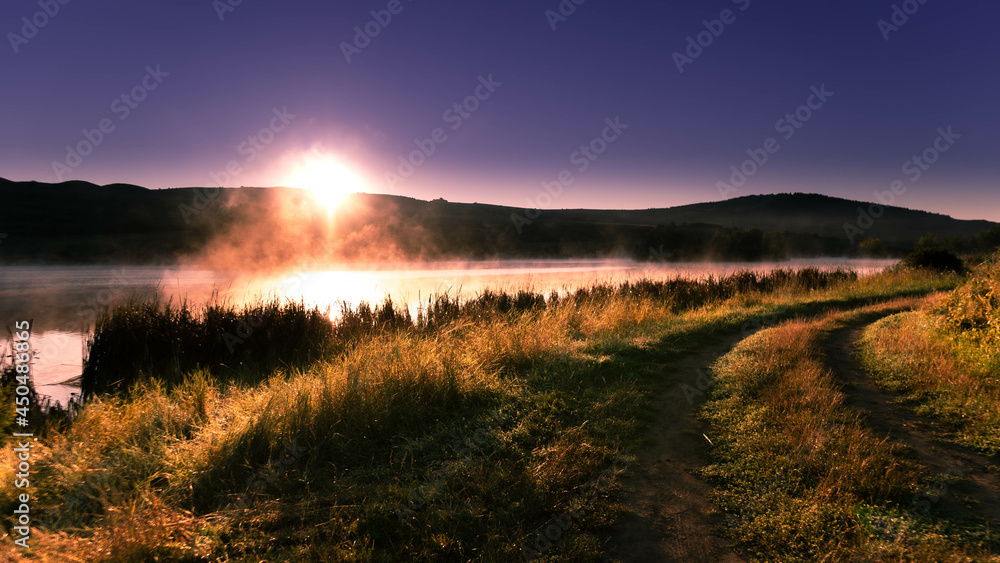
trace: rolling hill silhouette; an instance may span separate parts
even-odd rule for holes
[[[376,261],[418,259],[548,257],[631,257],[639,259],[703,259],[750,260],[796,256],[856,256],[860,239],[879,238],[885,252],[898,256],[912,248],[923,235],[933,234],[971,248],[984,240],[984,231],[1000,232],[997,222],[960,220],[934,213],[891,206],[852,242],[845,231],[845,224],[857,226],[860,211],[871,204],[815,194],[756,195],[662,209],[628,210],[529,210],[495,205],[426,201],[391,195],[355,194],[349,198],[349,212],[339,213],[332,221],[309,202],[308,192],[291,188],[184,188],[153,190],[126,184],[99,185],[78,181],[60,184],[0,180],[0,232],[9,235],[0,246],[0,259],[4,262],[99,263],[166,263],[224,255],[229,264],[238,267],[241,261],[276,260],[310,255],[314,258]]]

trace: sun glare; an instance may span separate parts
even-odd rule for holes
[[[301,158],[288,182],[288,186],[311,190],[316,200],[330,210],[335,210],[348,194],[364,191],[365,186],[361,176],[336,157],[328,155],[311,153]]]

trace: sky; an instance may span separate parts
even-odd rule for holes
[[[1000,36],[994,32],[1000,9],[995,1],[896,0],[676,0],[384,0],[331,2],[316,0],[3,0],[0,25],[7,41],[0,48],[0,176],[13,180],[119,182],[150,187],[300,185],[330,177],[353,191],[541,208],[643,208],[672,206],[761,193],[810,192],[929,210],[967,219],[1000,220],[1000,191],[995,176],[1000,154]]]

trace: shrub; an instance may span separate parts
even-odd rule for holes
[[[969,280],[954,291],[948,299],[942,312],[951,327],[958,332],[970,332],[974,336],[1000,341],[1000,252],[997,252],[991,259],[974,268],[973,273]]]
[[[910,268],[924,268],[942,272],[952,272],[961,273],[965,271],[965,267],[963,261],[958,257],[949,251],[937,248],[927,247],[919,247],[903,258],[903,263]]]

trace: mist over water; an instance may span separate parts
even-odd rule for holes
[[[58,383],[80,376],[87,337],[103,308],[131,299],[159,299],[177,304],[183,301],[194,307],[217,300],[239,305],[262,298],[290,299],[319,307],[336,319],[343,305],[354,307],[363,301],[377,304],[388,296],[398,305],[407,305],[414,315],[421,303],[436,295],[472,297],[487,289],[501,291],[529,290],[547,294],[554,291],[562,294],[597,283],[618,283],[643,279],[719,277],[742,270],[765,272],[778,268],[801,269],[809,266],[822,269],[851,268],[863,275],[874,274],[894,264],[895,260],[823,258],[757,263],[639,263],[628,260],[541,260],[397,263],[373,265],[310,266],[263,274],[179,267],[121,266],[9,266],[0,268],[0,315],[6,327],[22,320],[32,320],[32,345],[36,353],[34,373],[38,391],[63,404],[78,388]]]
[[[876,273],[895,263],[895,260],[880,260],[819,258],[791,260],[783,262],[729,263],[700,262],[694,263],[641,263],[629,260],[527,260],[382,264],[376,268],[360,267],[293,271],[274,276],[257,277],[234,283],[251,291],[248,295],[276,295],[305,302],[323,308],[332,305],[331,315],[336,319],[342,301],[353,307],[362,302],[379,302],[389,295],[396,304],[407,304],[412,310],[433,295],[472,297],[485,290],[504,291],[528,290],[546,294],[555,291],[561,294],[598,283],[617,284],[629,280],[675,278],[699,279],[724,276],[742,270],[766,272],[779,268],[797,269],[814,267],[825,270],[850,267],[864,276]]]

